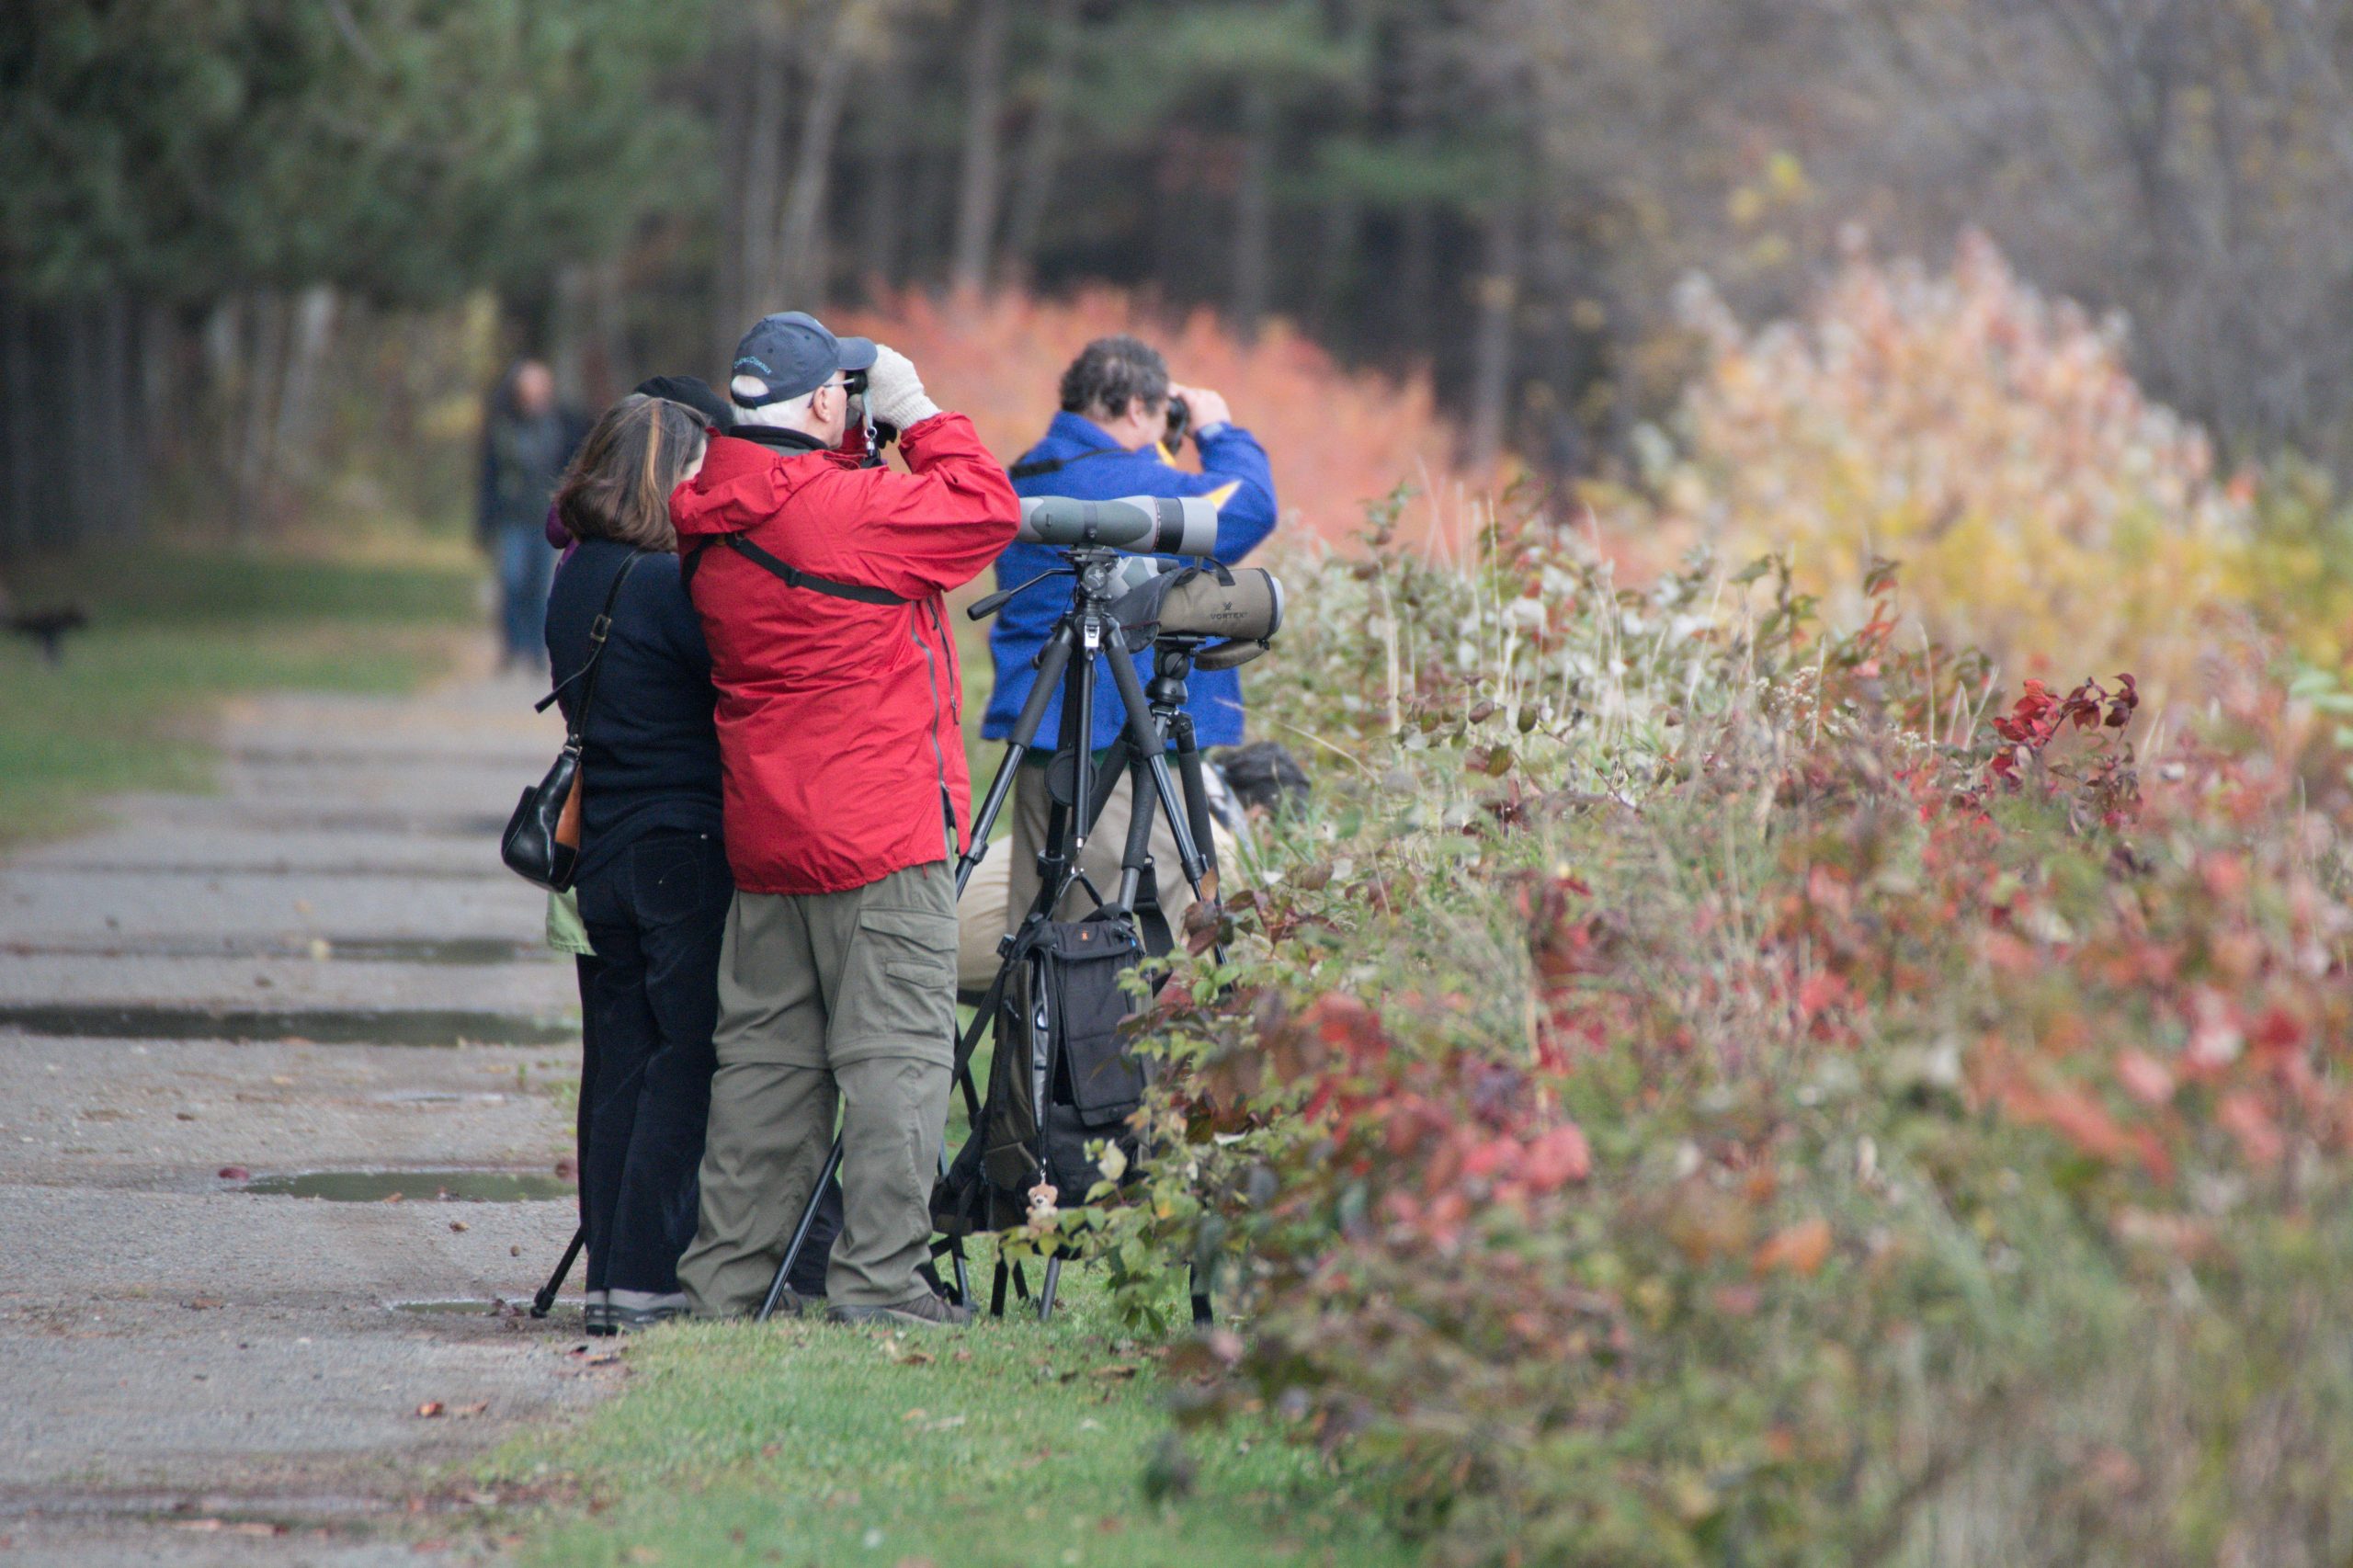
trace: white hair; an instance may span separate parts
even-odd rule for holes
[[[784,428],[801,428],[811,419],[813,392],[793,398],[754,407],[745,405],[741,400],[763,395],[767,390],[766,383],[753,376],[733,377],[729,389],[737,403],[737,423]]]

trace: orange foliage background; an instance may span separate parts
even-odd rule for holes
[[[971,415],[988,448],[1008,465],[1041,436],[1055,410],[1061,372],[1089,339],[1108,334],[1131,332],[1163,349],[1176,381],[1214,389],[1228,397],[1235,420],[1256,435],[1269,452],[1286,534],[1308,533],[1333,543],[1350,541],[1364,523],[1364,506],[1405,481],[1437,503],[1411,510],[1421,533],[1476,488],[1454,465],[1455,434],[1438,415],[1426,374],[1398,381],[1341,369],[1325,351],[1279,322],[1245,345],[1204,310],[1176,321],[1122,290],[1097,286],[1060,300],[1009,293],[942,297],[914,290],[886,296],[879,306],[843,316],[837,329],[873,337],[910,356],[939,404]],[[1189,444],[1179,463],[1197,467]]]

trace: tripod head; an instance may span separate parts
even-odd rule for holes
[[[974,602],[967,610],[968,617],[976,621],[995,616],[1011,598],[1052,577],[1067,575],[1075,578],[1074,608],[1106,609],[1154,577],[1179,568],[1149,556],[1138,556],[1111,546],[1084,545],[1062,549],[1056,552],[1067,564],[1045,572],[1014,587],[998,590]]]

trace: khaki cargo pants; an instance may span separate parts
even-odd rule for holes
[[[1011,803],[1013,827],[1009,843],[992,853],[1008,853],[1005,929],[1011,930],[1026,915],[1040,887],[1035,858],[1046,841],[1051,801],[1045,767],[1025,765],[1019,771]],[[1093,826],[1078,864],[1106,902],[1115,897],[1132,813],[1132,790],[1125,778],[1112,792]],[[1184,916],[1196,900],[1185,877],[1174,834],[1155,798],[1150,843],[1161,908],[1181,946]],[[1097,906],[1074,881],[1055,913],[1059,920],[1081,920]],[[1221,866],[1230,871],[1232,861],[1222,858]]]
[[[720,962],[717,1060],[700,1187],[699,1232],[679,1263],[679,1278],[697,1316],[747,1315],[760,1306],[827,1154],[842,1106],[844,1225],[828,1258],[828,1301],[842,1305],[896,1305],[926,1292],[915,1270],[928,1257],[929,1208],[947,1112],[953,1046],[957,932],[952,868],[939,864],[900,870],[856,891],[790,897],[737,892],[727,924]]]

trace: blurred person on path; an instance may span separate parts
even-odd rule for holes
[[[860,338],[840,339],[809,314],[765,317],[745,335],[732,369],[733,426],[711,438],[703,468],[671,495],[688,588],[713,659],[728,856],[736,890],[720,957],[718,1062],[700,1179],[700,1228],[678,1271],[697,1316],[745,1316],[759,1307],[841,1121],[845,1222],[827,1260],[828,1317],[926,1326],[968,1320],[923,1279],[954,1047],[957,932],[953,862],[962,849],[970,791],[960,733],[961,674],[942,596],[973,578],[1015,535],[1019,513],[1011,486],[965,417],[939,411],[905,357]],[[898,431],[907,474],[880,466],[853,428],[850,376],[862,374],[873,419]]]
[[[1218,560],[1232,565],[1272,534],[1279,515],[1267,455],[1253,435],[1234,422],[1224,398],[1211,390],[1174,384],[1161,352],[1131,335],[1114,335],[1090,342],[1063,372],[1060,407],[1043,437],[1009,470],[1017,494],[1104,500],[1133,495],[1213,498],[1219,506]],[[1007,740],[1035,680],[1034,663],[1072,596],[1068,578],[1055,576],[1017,594],[996,615],[989,636],[995,679],[982,733],[989,741]],[[1043,846],[1050,804],[1046,770],[1060,742],[1061,695],[1058,688],[1012,798],[1012,840],[1007,859],[1006,929],[1017,926],[1039,892],[1038,853]],[[1197,671],[1187,682],[1199,747],[1239,745],[1244,741],[1245,711],[1237,671]],[[1079,867],[1098,890],[1116,885],[1131,815],[1130,792],[1117,788],[1094,825]],[[1172,928],[1178,930],[1192,902],[1168,823],[1157,812],[1151,844],[1161,906]],[[996,561],[997,588],[1013,588],[1062,563],[1051,546],[1015,542]],[[1113,744],[1124,725],[1124,708],[1108,676],[1098,680],[1090,744],[1098,756]],[[1181,470],[1171,461],[1171,399],[1183,398],[1202,472]],[[1089,908],[1083,890],[1074,889],[1055,915],[1079,919]],[[1154,676],[1149,651],[1133,656],[1142,681]]]
[[[535,666],[542,656],[545,608],[555,562],[544,534],[550,498],[585,432],[585,420],[558,404],[551,373],[542,361],[526,358],[510,368],[486,403],[476,520],[478,540],[490,556],[497,575],[502,661]]]

